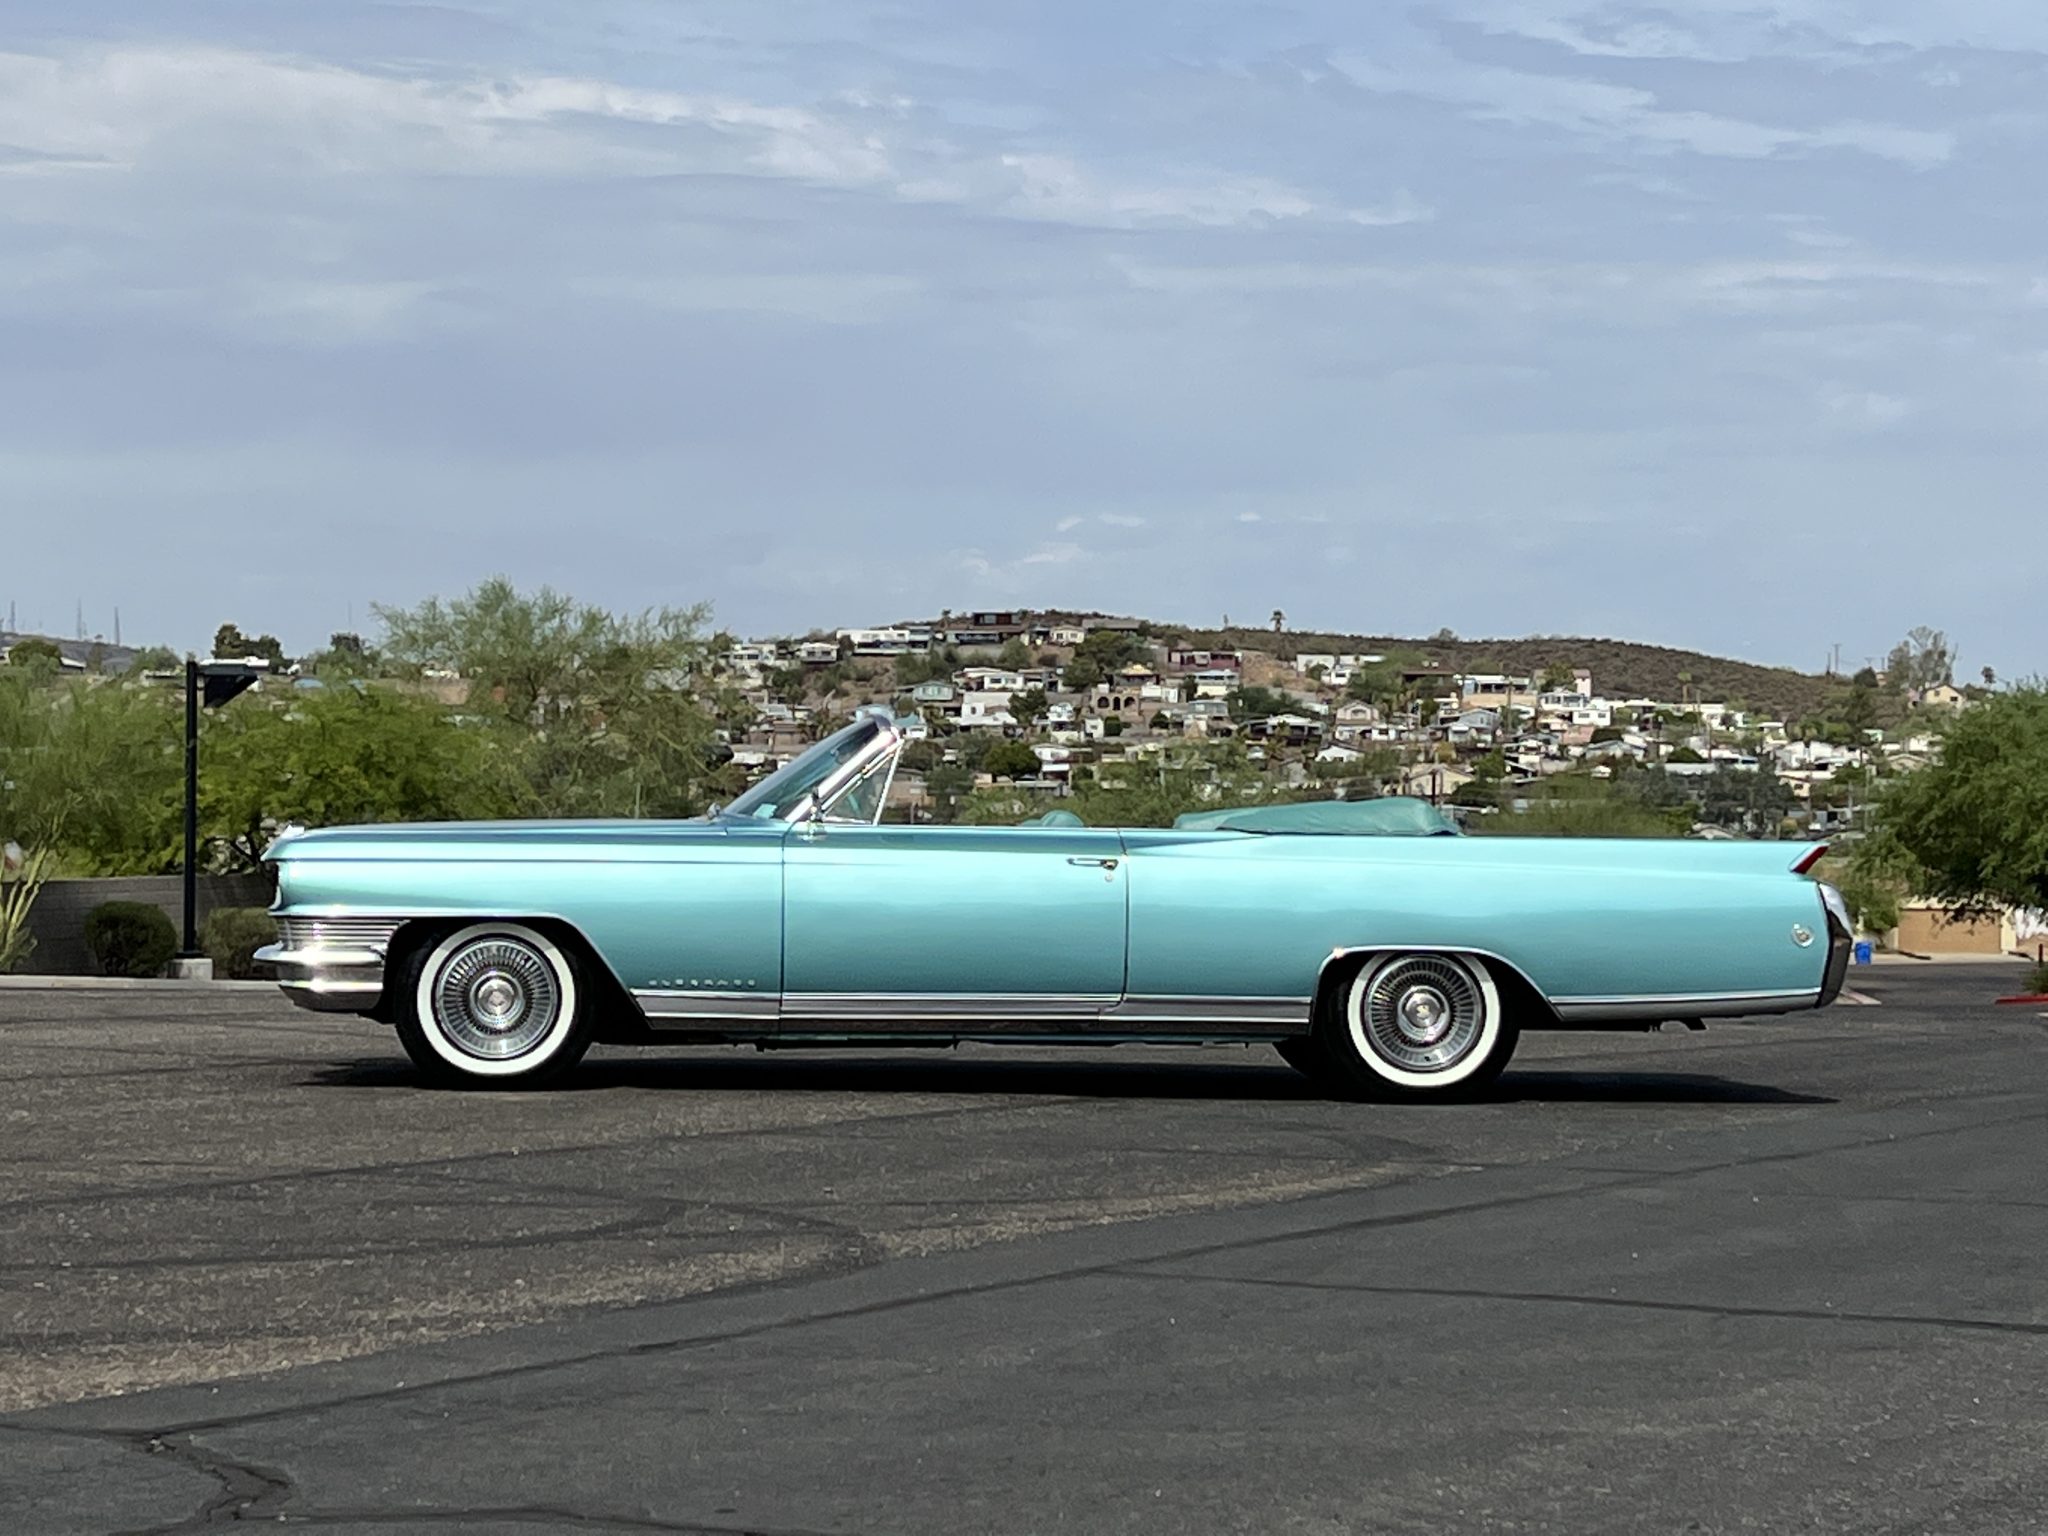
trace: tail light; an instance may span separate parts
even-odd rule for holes
[[[1791,869],[1794,874],[1807,875],[1829,851],[1829,844],[1821,843],[1813,846],[1804,853],[1792,864]]]

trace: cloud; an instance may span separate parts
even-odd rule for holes
[[[539,73],[497,77],[385,73],[221,48],[161,46],[107,49],[60,58],[0,53],[0,172],[56,174],[212,160],[330,174],[562,177],[751,176],[875,194],[912,203],[952,204],[1019,220],[1118,229],[1179,225],[1216,228],[1325,215],[1375,226],[1421,221],[1431,211],[1404,193],[1380,207],[1327,206],[1306,189],[1275,178],[1188,166],[1163,174],[1118,174],[1065,152],[1006,150],[996,143],[917,131],[909,97],[840,92],[814,106],[752,101],[724,94],[648,89],[596,78]]]
[[[1879,430],[1896,425],[1913,413],[1913,404],[1903,398],[1873,391],[1835,388],[1822,393],[1822,404],[1829,416],[1838,424],[1853,430]]]
[[[1361,89],[1380,94],[1420,97],[1453,106],[1480,121],[1549,128],[1584,139],[1662,153],[1682,151],[1711,157],[1759,159],[1790,152],[1849,149],[1920,169],[1942,163],[1953,153],[1954,138],[1947,133],[1848,120],[1807,129],[1776,126],[1703,111],[1665,108],[1649,90],[1608,81],[1529,72],[1497,65],[1469,63],[1441,49],[1398,47],[1385,55],[1357,52],[1333,54],[1330,64]]]

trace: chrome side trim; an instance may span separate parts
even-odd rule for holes
[[[1562,997],[1550,999],[1560,1018],[1565,1022],[1653,1020],[1760,1015],[1811,1009],[1819,1005],[1819,988],[1790,992],[1732,992],[1705,994],[1641,995],[1602,997]]]
[[[1063,994],[976,994],[799,993],[783,995],[781,1012],[784,1019],[869,1020],[887,1023],[918,1023],[952,1021],[1009,1023],[1015,1021],[1055,1019],[1095,1019],[1119,1001],[1115,995]]]
[[[751,1020],[774,1021],[780,1013],[780,1000],[777,995],[735,991],[634,989],[632,996],[650,1022],[664,1020]]]
[[[1307,997],[1132,995],[1100,1014],[1104,1024],[1185,1025],[1209,1024],[1253,1027],[1281,1033],[1303,1033],[1310,1027],[1312,999]]]
[[[805,993],[781,995],[715,990],[633,989],[632,996],[650,1023],[677,1021],[738,1024],[782,1021],[784,1037],[836,1038],[842,1033],[873,1039],[895,1034],[998,1039],[1045,1033],[1038,1026],[1063,1023],[1073,1026],[1073,1038],[1260,1039],[1306,1031],[1310,1018],[1310,999],[1299,997],[1114,996],[1105,994],[885,993]],[[825,1023],[842,1025],[841,1031],[816,1029]]]

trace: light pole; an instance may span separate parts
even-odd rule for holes
[[[188,657],[185,670],[185,773],[182,946],[176,958],[181,972],[201,957],[197,936],[196,891],[198,828],[198,735],[201,706],[210,709],[222,706],[253,685],[263,670],[245,661],[198,660]]]

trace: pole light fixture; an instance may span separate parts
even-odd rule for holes
[[[196,887],[198,828],[198,745],[200,708],[218,709],[252,686],[267,669],[249,661],[187,658],[185,670],[185,774],[182,947],[177,958],[188,961],[200,957],[196,923]]]

